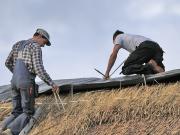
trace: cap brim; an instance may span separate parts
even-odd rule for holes
[[[50,46],[51,46],[51,44],[49,40],[47,41],[49,42],[45,45]]]

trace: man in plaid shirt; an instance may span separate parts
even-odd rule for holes
[[[52,80],[44,68],[42,58],[42,52],[41,47],[44,47],[45,45],[50,46],[51,44],[49,40],[49,35],[46,30],[41,29],[37,29],[35,33],[31,39],[25,40],[20,41],[13,45],[13,47],[5,63],[6,67],[13,73],[13,76],[11,81],[12,89],[12,97],[13,109],[11,114],[3,123],[3,128],[2,130],[10,129],[11,133],[16,135],[20,133],[20,132],[28,122],[30,118],[34,113],[35,95],[35,79],[36,75],[46,83],[51,86],[52,86],[52,91],[54,91],[59,92],[59,88]]]

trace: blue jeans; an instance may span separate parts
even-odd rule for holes
[[[12,101],[13,109],[11,114],[4,122],[4,127],[11,129],[11,131],[13,134],[14,135],[18,135],[21,131],[26,125],[29,121],[31,117],[34,113],[35,109],[34,110],[35,100],[35,83],[29,83],[19,88],[12,84]]]

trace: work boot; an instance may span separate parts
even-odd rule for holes
[[[156,61],[155,62],[152,58],[148,63],[148,64],[152,65],[153,69],[156,73],[159,73],[164,72],[164,69],[157,64]]]
[[[6,130],[0,133],[0,135],[13,135],[10,129],[6,129]]]

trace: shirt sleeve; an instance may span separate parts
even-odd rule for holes
[[[13,73],[14,66],[13,65],[13,60],[14,46],[16,45],[14,45],[6,60],[5,62],[5,66]]]
[[[44,68],[42,58],[42,51],[39,45],[35,45],[35,47],[32,54],[32,59],[35,71],[35,72],[40,78],[41,79],[46,83],[51,86],[53,86],[54,82],[52,80],[49,75]]]
[[[114,43],[115,45],[119,45],[123,46],[123,39],[119,34],[115,39]]]

